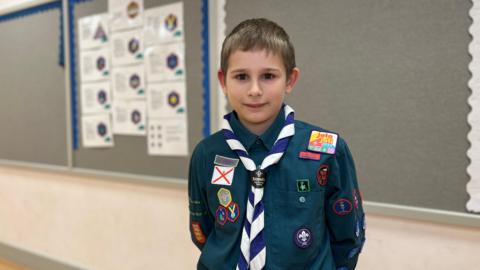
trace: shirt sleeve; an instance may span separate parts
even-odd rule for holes
[[[201,181],[203,180],[202,173],[205,169],[205,156],[200,146],[197,146],[193,152],[190,162],[189,171],[188,188],[190,221],[189,228],[192,240],[197,247],[201,250],[206,242],[213,227],[213,219],[208,211],[208,207],[205,188]]]
[[[356,268],[357,261],[365,240],[365,217],[356,175],[354,162],[347,145],[340,137],[339,139],[335,156],[330,163],[330,172],[328,179],[326,194],[326,213],[327,225],[329,230],[331,247],[337,270],[351,270]]]

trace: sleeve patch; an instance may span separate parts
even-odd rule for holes
[[[203,244],[206,242],[206,238],[201,228],[201,225],[197,222],[191,222],[192,232],[196,241],[201,244]]]
[[[347,199],[338,199],[333,205],[333,210],[335,213],[336,214],[340,216],[344,216],[348,214],[352,211],[352,203]]]

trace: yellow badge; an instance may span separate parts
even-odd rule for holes
[[[230,191],[224,188],[220,188],[217,193],[218,198],[219,200],[219,202],[222,206],[227,207],[230,203],[232,201],[232,197]]]
[[[308,150],[316,152],[331,154],[334,154],[338,137],[338,135],[333,133],[316,131],[312,131],[309,141],[308,148]]]

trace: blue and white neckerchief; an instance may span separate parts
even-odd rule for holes
[[[262,200],[264,191],[263,186],[265,181],[263,173],[265,169],[279,161],[283,155],[287,147],[291,137],[295,134],[294,121],[294,110],[287,105],[284,105],[285,115],[285,121],[283,127],[270,151],[258,168],[249,156],[247,151],[233,131],[229,123],[232,113],[225,115],[223,122],[223,133],[227,143],[232,150],[236,152],[246,169],[251,172],[253,179],[263,179],[260,184],[253,183],[248,196],[247,208],[241,242],[241,253],[236,270],[261,270],[265,266],[266,256],[266,248],[263,235],[264,221],[264,208]]]

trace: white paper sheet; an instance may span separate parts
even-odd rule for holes
[[[146,92],[145,84],[144,65],[142,64],[140,65],[114,68],[112,72],[112,81],[113,95],[115,100],[119,99],[146,98],[145,90]]]
[[[179,81],[177,82],[153,83],[149,83],[147,93],[147,112],[149,118],[154,118],[163,117],[161,118],[175,117],[186,114],[186,87],[184,81]]]
[[[82,83],[81,88],[81,110],[82,114],[102,113],[106,113],[111,111],[111,102],[110,81],[102,81],[104,82],[90,83]]]
[[[81,18],[78,21],[78,25],[79,47],[84,50],[87,49],[97,48],[105,46],[108,46],[109,35],[109,31],[108,14],[104,13]]]
[[[144,5],[143,0],[108,0],[108,8],[111,20],[111,30],[114,31],[123,30],[143,26],[143,21]]]
[[[147,78],[149,82],[160,81],[185,80],[185,76],[184,49],[184,44],[180,42],[181,43],[173,43],[160,46],[150,47],[146,50],[146,64]]]
[[[111,50],[112,64],[115,68],[120,65],[125,65],[142,63],[144,56],[143,33],[143,29],[137,29],[129,31],[114,33],[111,36],[111,41],[110,46]]]
[[[133,135],[138,135],[142,136],[146,135],[146,100],[119,100],[115,99],[113,105],[113,130],[114,134]]]
[[[144,26],[145,32],[145,42],[147,45],[183,41],[184,35],[183,8],[183,1],[171,4],[162,6],[145,10],[145,22]]]
[[[186,117],[175,117],[177,118],[163,119],[149,119],[148,133],[148,137],[147,141],[148,145],[148,154],[151,155],[183,156],[188,156],[188,134]]]
[[[104,49],[89,51],[80,51],[80,77],[82,82],[86,82],[104,80],[109,79],[110,71],[109,48]]]
[[[82,136],[83,146],[87,148],[100,147],[112,147],[114,144],[112,133],[112,129],[111,120],[110,114],[104,113],[105,114],[91,115],[82,115]]]

